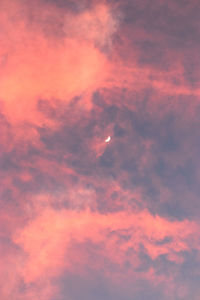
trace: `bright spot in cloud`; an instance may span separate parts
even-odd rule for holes
[[[110,142],[111,138],[109,135],[105,141],[106,143]]]

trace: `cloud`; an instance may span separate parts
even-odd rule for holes
[[[148,1],[82,1],[76,2],[58,0],[14,1],[10,4],[3,0],[0,5],[1,46],[0,55],[0,180],[0,206],[0,252],[2,259],[0,275],[0,295],[3,300],[13,299],[20,300],[39,299],[43,300],[112,299],[168,299],[173,300],[198,299],[199,291],[199,130],[199,38],[198,4],[194,1],[180,5],[172,1],[165,3],[155,0],[150,5]],[[105,143],[107,136],[111,136],[111,142]]]
[[[3,46],[1,80],[1,92],[0,96],[2,104],[3,110],[10,122],[20,122],[24,121],[39,124],[45,123],[44,116],[39,113],[37,109],[37,103],[38,99],[47,99],[54,103],[57,99],[69,103],[76,96],[84,95],[82,102],[82,107],[87,107],[90,102],[90,93],[103,84],[106,79],[109,68],[109,63],[107,58],[94,44],[104,45],[110,39],[115,31],[115,20],[109,12],[109,8],[104,4],[98,5],[75,16],[70,12],[63,15],[60,11],[50,4],[36,6],[31,3],[29,7],[20,1],[17,1],[8,10],[5,3],[3,2],[2,18],[1,23],[2,29],[2,38],[5,42]],[[48,28],[49,24],[57,24],[59,17],[62,21],[62,25],[57,29],[53,36],[49,36],[48,33],[53,33],[52,28]],[[63,31],[63,35],[59,34],[58,30]]]
[[[156,280],[158,284],[164,280],[169,281],[169,287],[173,288],[171,281],[173,282],[173,276],[171,273],[172,278],[167,278],[164,269],[160,274],[156,274],[156,260],[165,256],[169,264],[170,262],[181,266],[184,260],[183,252],[189,252],[191,246],[198,249],[196,235],[199,229],[197,224],[187,221],[177,222],[171,222],[157,216],[155,218],[146,211],[134,214],[122,212],[104,215],[89,211],[83,211],[79,213],[73,211],[65,210],[56,211],[48,209],[40,209],[40,213],[13,237],[14,242],[22,249],[25,255],[23,268],[18,272],[26,285],[42,281],[45,290],[50,279],[63,274],[63,272],[76,272],[80,270],[84,271],[86,265],[90,265],[91,270],[101,270],[105,276],[111,277],[114,282],[127,276],[133,280],[136,276],[142,278],[146,278],[149,282]],[[151,266],[146,265],[143,257],[141,255],[143,247],[146,256],[155,264]]]

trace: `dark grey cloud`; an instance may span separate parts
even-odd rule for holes
[[[76,111],[76,102],[72,109],[62,104],[54,107],[43,100],[39,101],[39,110],[53,120],[59,120],[61,125],[55,129],[44,127],[37,128],[43,148],[38,148],[30,143],[23,146],[26,150],[22,151],[15,149],[3,154],[0,161],[2,170],[7,173],[11,171],[14,172],[13,184],[20,191],[31,193],[42,191],[50,192],[69,185],[74,181],[69,176],[64,184],[62,172],[56,176],[38,168],[36,162],[41,159],[70,168],[78,175],[84,176],[85,187],[89,183],[95,189],[99,207],[105,211],[110,209],[105,200],[107,194],[98,196],[102,178],[109,179],[114,178],[123,190],[125,186],[130,192],[137,188],[141,188],[143,199],[143,207],[147,206],[153,214],[159,214],[175,218],[181,219],[198,215],[199,180],[198,175],[199,160],[198,155],[199,144],[198,117],[199,106],[195,107],[191,120],[187,118],[187,102],[192,100],[187,97],[173,108],[173,101],[177,102],[177,98],[164,99],[161,95],[155,94],[158,100],[154,105],[152,101],[155,96],[153,89],[144,93],[134,95],[132,108],[125,105],[120,108],[117,104],[107,104],[104,100],[105,95],[100,91],[94,95],[94,109],[86,113]],[[100,157],[96,157],[95,153],[92,149],[93,144],[107,128],[111,128],[113,133],[112,142],[104,150]],[[19,178],[17,172],[23,169],[31,173],[32,178],[27,182]],[[114,193],[112,197],[114,202],[118,201],[122,202],[116,209],[123,208],[123,202],[119,195]],[[129,100],[122,90],[121,95],[125,102]],[[163,197],[162,190],[168,191],[169,195]],[[147,150],[145,145],[150,141],[151,145]],[[193,205],[192,207],[188,199],[192,199]],[[102,108],[97,113],[96,107]],[[28,161],[30,166],[25,166]],[[109,184],[106,189],[110,189]],[[109,95],[112,96],[112,90]],[[187,125],[184,124],[187,119]]]

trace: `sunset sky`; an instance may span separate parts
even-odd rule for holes
[[[104,0],[0,0],[0,206],[0,300],[200,300],[200,294],[200,1],[196,0]]]

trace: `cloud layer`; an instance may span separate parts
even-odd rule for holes
[[[0,252],[2,259],[0,271],[0,299],[5,300],[56,300],[143,299],[174,300],[199,299],[200,266],[199,219],[200,214],[199,195],[200,164],[199,155],[200,140],[199,127],[199,72],[200,68],[199,49],[199,4],[195,1],[179,4],[174,1],[163,2],[158,0],[150,1],[80,1],[44,0],[30,1],[16,0],[11,3],[3,0],[0,5],[0,123],[1,145],[0,158],[1,198],[0,224]],[[107,136],[111,136],[110,143],[104,143]]]

